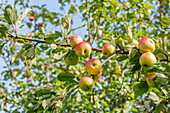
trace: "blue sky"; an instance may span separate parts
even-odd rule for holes
[[[38,4],[40,6],[44,4],[46,4],[45,8],[46,7],[49,11],[55,12],[59,12],[60,11],[61,14],[60,8],[59,10],[60,5],[58,2],[58,0],[29,0],[31,1],[29,5],[33,4],[36,5]],[[84,24],[85,24],[85,22],[81,22],[81,20],[79,16],[78,15],[74,15],[74,17],[72,17],[72,19],[73,23],[72,28],[75,28],[80,26]],[[85,27],[74,31],[74,33],[82,36],[83,38],[85,34],[88,34],[86,30],[84,30],[88,27]],[[61,31],[61,26],[57,27],[54,27],[48,24],[45,29],[47,34],[51,29],[54,29],[56,31]],[[1,72],[8,69],[6,67],[6,69],[2,67],[6,66],[6,65],[3,58],[1,56],[0,58],[0,73],[3,73]],[[18,31],[18,34],[23,35],[25,35],[31,31],[26,27],[23,27],[22,29]],[[14,2],[15,0],[8,0],[8,4],[11,4],[12,8],[14,4]],[[65,9],[66,13],[67,12],[70,6],[66,6]],[[9,81],[7,82],[5,83],[7,83],[6,86],[6,87],[10,87],[7,85],[8,84],[13,81]],[[28,17],[29,16],[27,16],[24,21],[28,21],[29,23]],[[4,81],[1,80],[0,83],[4,83]],[[8,104],[7,108],[10,109],[10,107]],[[0,76],[0,80],[2,78],[1,74]],[[64,16],[65,16],[64,12],[62,12]],[[3,2],[1,1],[0,1],[1,4]],[[1,110],[0,112],[3,113]],[[73,35],[72,33],[71,35]],[[1,104],[1,100],[0,102]],[[19,8],[18,9],[19,11]]]

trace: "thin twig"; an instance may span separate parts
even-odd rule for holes
[[[53,100],[50,104],[46,105],[49,106],[58,101],[65,98],[66,97],[79,87],[80,86],[78,86],[74,88],[65,95],[58,98],[59,99]]]
[[[114,54],[109,57],[103,62],[102,61],[102,65],[114,56],[116,55]]]
[[[13,70],[9,64],[4,54],[3,57],[7,66],[11,73],[14,78],[14,74]]]

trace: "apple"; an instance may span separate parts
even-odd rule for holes
[[[103,56],[107,58],[108,57],[114,54],[115,52],[115,47],[111,44],[105,44],[102,48],[102,50]]]
[[[96,58],[91,58],[93,59],[88,60],[85,65],[86,71],[87,69],[87,72],[93,75],[96,75],[100,73],[98,72],[100,72],[102,68],[102,64],[101,61]]]
[[[74,47],[79,43],[84,41],[83,40],[81,36],[79,35],[73,35],[70,39],[70,43],[71,47],[75,48]]]
[[[84,42],[80,42],[80,43],[76,45],[75,49],[75,53],[80,57],[85,57],[85,58],[89,56],[90,56],[92,50],[91,46],[88,42],[82,41]]]
[[[41,23],[40,26],[41,27],[45,28],[45,23]]]
[[[29,19],[31,21],[33,21],[35,18],[32,16],[30,16]]]
[[[139,62],[142,67],[147,67],[145,68],[149,67],[152,67],[154,64],[155,62],[156,64],[157,60],[154,54],[150,52],[145,52],[147,53],[143,53],[140,57]]]
[[[22,74],[23,77],[26,77],[26,74]]]
[[[26,36],[28,38],[32,37],[31,36],[31,33],[27,33]]]
[[[94,76],[94,80],[100,79],[100,78],[102,75],[102,69],[99,74],[95,75]]]
[[[79,57],[76,55],[74,50],[73,50],[69,52],[65,55],[64,60],[67,65],[74,65],[78,64],[79,60]]]
[[[156,85],[154,81],[153,80],[154,77],[156,77],[156,74],[154,73],[150,73],[147,78],[147,82],[150,87],[154,87]]]
[[[154,42],[151,38],[145,37],[141,39],[140,38],[139,45],[139,49],[144,52],[153,52],[155,49],[155,43]]]
[[[49,69],[51,67],[48,65],[44,67],[44,69],[45,71]]]
[[[53,75],[52,72],[51,74],[50,72],[50,79]]]
[[[31,78],[28,78],[28,81],[33,82],[33,77],[29,77]]]
[[[85,76],[81,78],[79,82],[79,84],[80,88],[84,91],[91,91],[94,87],[95,83],[93,79],[92,78],[88,76]]]

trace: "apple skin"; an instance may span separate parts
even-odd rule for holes
[[[148,68],[153,66],[155,62],[156,64],[157,60],[154,54],[150,52],[145,52],[147,53],[143,53],[140,57],[139,62],[142,67],[144,67]]]
[[[33,21],[35,18],[32,16],[30,16],[29,19],[31,21]]]
[[[80,43],[76,45],[75,49],[75,53],[80,57],[88,58],[86,57],[90,56],[92,50],[91,46],[88,42],[82,41],[84,42],[80,42]]]
[[[45,28],[45,23],[41,23],[40,26],[41,27]]]
[[[91,58],[93,59],[88,60],[85,65],[85,67],[88,73],[93,74],[91,75],[96,75],[100,73],[98,72],[100,72],[102,68],[102,64],[101,61],[95,58]]]
[[[91,89],[93,89],[95,84],[94,80],[90,77],[89,76],[85,76],[81,78],[79,82],[79,84],[80,88],[84,91],[91,91]]]
[[[78,64],[79,60],[79,57],[76,55],[74,50],[73,50],[69,52],[65,55],[64,59],[66,64],[69,65],[74,65]]]
[[[102,48],[102,50],[103,56],[107,58],[108,57],[109,57],[115,53],[115,47],[111,44],[105,44]]]
[[[155,49],[155,45],[154,41],[150,38],[149,37],[145,37],[141,39],[140,38],[139,45],[139,49],[144,52],[153,52]]]
[[[79,35],[73,35],[70,39],[70,43],[71,47],[75,48],[74,47],[79,43],[84,41],[83,40],[81,36]]]
[[[156,85],[154,81],[153,80],[154,77],[156,77],[156,74],[154,73],[150,73],[147,78],[147,82],[150,87],[155,87]]]

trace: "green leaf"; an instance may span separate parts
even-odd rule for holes
[[[70,27],[71,23],[71,16],[70,15],[66,15],[65,17],[61,19],[61,23],[63,28],[68,29]]]
[[[17,8],[15,4],[13,11],[12,15],[13,13],[13,20],[12,20],[14,24],[15,22],[15,25],[18,25],[19,20],[20,16],[17,11]]]
[[[0,53],[2,53],[2,49],[5,44],[6,43],[2,43],[1,45],[0,43]]]
[[[6,33],[8,29],[7,28],[7,27],[1,24],[0,25],[0,37],[5,37],[6,37]],[[1,35],[2,35],[3,36],[1,36]]]
[[[56,93],[50,89],[45,88],[41,88],[37,90],[34,94],[34,96],[39,97],[39,96],[48,95],[50,94],[55,95]]]
[[[12,20],[13,16],[12,13],[12,9],[11,5],[7,5],[5,8],[4,13],[4,19],[9,23],[7,24],[12,24],[12,22],[13,18]]]
[[[156,54],[156,57],[160,60],[162,60],[164,58],[164,54],[163,53],[160,53]]]
[[[87,25],[85,24],[83,25],[78,27],[70,30],[68,33],[68,35],[73,31],[81,28]]]
[[[153,100],[155,104],[158,104],[162,101],[154,92],[150,92],[149,95],[149,97]]]
[[[26,42],[25,41],[24,39],[18,39],[17,42],[18,43],[22,44]]]
[[[57,78],[61,81],[68,81],[73,82],[75,80],[73,80],[75,77],[75,75],[71,73],[67,72],[61,72],[58,76]]]
[[[18,24],[20,24],[20,23],[25,17],[28,13],[29,12],[33,9],[27,8],[23,13],[20,19],[19,20]]]
[[[149,87],[148,86],[147,81],[141,81],[141,82],[136,84],[133,88],[134,93],[135,91],[135,96],[138,97],[136,96],[142,95],[147,92]]]
[[[133,48],[129,51],[129,55],[131,59],[132,58],[139,52],[134,48]]]
[[[122,61],[128,58],[128,56],[123,55],[119,57],[118,56],[117,61]]]
[[[157,77],[156,79],[156,83],[159,85],[167,85],[169,81],[169,78],[163,74],[159,73],[156,73]]]

